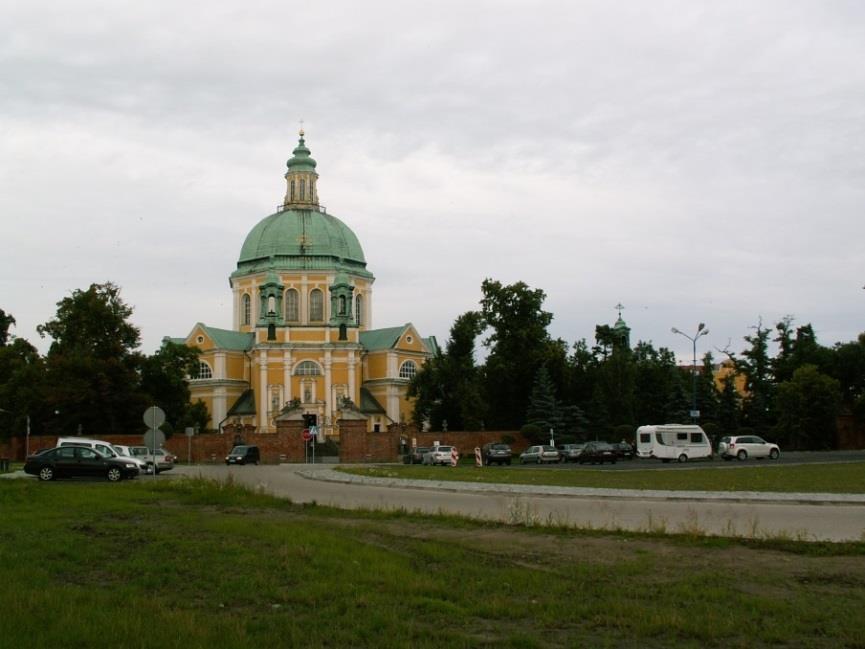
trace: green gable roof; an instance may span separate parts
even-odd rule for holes
[[[394,347],[405,330],[410,325],[406,324],[401,326],[381,329],[369,330],[360,332],[360,343],[369,351],[376,351],[390,349]]]
[[[244,416],[255,415],[256,411],[254,393],[253,389],[248,389],[241,395],[228,411],[226,416]]]
[[[368,389],[361,387],[360,394],[360,399],[359,410],[365,414],[386,414],[386,410],[381,405],[369,391]]]
[[[215,347],[226,350],[235,351],[248,351],[253,347],[255,336],[254,334],[222,329],[207,326],[200,322],[197,326],[200,326],[207,335],[213,340]]]

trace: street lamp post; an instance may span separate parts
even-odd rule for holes
[[[696,342],[699,337],[707,335],[709,332],[704,323],[699,323],[696,334],[693,337],[681,331],[674,327],[671,330],[672,333],[682,335],[692,342],[693,355],[692,378],[692,403],[691,418],[695,424],[699,416],[697,408],[697,372],[696,349]]]

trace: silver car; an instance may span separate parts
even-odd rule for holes
[[[423,455],[422,464],[427,465],[435,465],[439,464],[443,465],[453,465],[452,456],[455,452],[458,458],[455,447],[449,446],[436,446],[431,448]]]
[[[773,443],[768,442],[757,436],[750,435],[748,436],[727,436],[722,438],[718,446],[718,452],[724,459],[728,461],[734,458],[743,461],[750,457],[757,458],[767,458],[775,460],[780,457],[780,449],[778,445]]]
[[[544,463],[548,463],[559,462],[560,458],[559,453],[554,446],[535,445],[530,447],[520,455],[520,461],[522,465],[529,462],[534,462],[539,464]]]

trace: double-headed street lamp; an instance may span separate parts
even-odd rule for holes
[[[671,330],[672,333],[682,335],[692,341],[693,351],[692,386],[692,409],[690,414],[693,422],[695,423],[699,417],[699,412],[697,409],[697,371],[696,348],[696,342],[699,337],[707,335],[709,332],[704,323],[699,323],[696,334],[693,337],[681,331],[674,327]]]

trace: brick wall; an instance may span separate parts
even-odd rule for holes
[[[413,426],[401,424],[396,424],[389,427],[389,431],[393,430],[406,439],[409,447],[414,437],[417,446],[432,446],[436,440],[443,445],[456,446],[460,454],[464,456],[473,453],[475,447],[482,447],[485,443],[500,442],[504,436],[508,436],[514,440],[509,443],[515,455],[520,453],[531,445],[519,431],[459,431],[437,432],[420,432]]]
[[[386,462],[395,462],[399,460],[399,447],[400,435],[399,431],[367,432],[367,421],[341,421],[340,426],[340,463]]]

